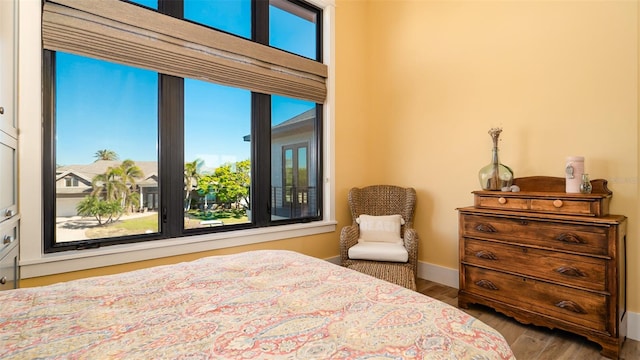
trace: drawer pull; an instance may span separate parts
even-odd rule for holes
[[[480,287],[490,290],[499,290],[497,286],[490,281],[485,279],[484,279],[477,281],[475,284]]]
[[[563,233],[559,235],[555,238],[555,239],[562,242],[572,244],[585,244],[585,242],[576,235],[571,233]]]
[[[5,217],[10,217],[14,216],[14,211],[11,209],[6,209],[5,213]]]
[[[557,272],[563,275],[571,276],[576,277],[586,277],[586,276],[582,271],[577,268],[570,266],[563,266],[556,269],[554,270]]]
[[[503,197],[500,197],[498,200],[499,203],[504,205],[505,204],[507,203],[507,199]]]
[[[563,201],[559,199],[557,199],[553,201],[553,205],[555,208],[559,208],[563,206]]]
[[[6,276],[2,276],[4,277],[0,278],[0,285],[5,285],[7,283],[7,279]]]
[[[498,258],[493,253],[489,251],[482,250],[477,252],[476,252],[475,256],[479,258],[490,260],[498,260]]]
[[[14,237],[9,235],[5,235],[3,238],[2,244],[5,245],[12,243],[14,241]]]
[[[491,225],[486,223],[481,223],[476,226],[475,229],[480,232],[490,233],[494,233],[498,231]]]
[[[557,307],[581,314],[586,314],[586,312],[584,309],[574,302],[569,300],[564,300],[562,301],[557,302],[559,303],[553,304]]]

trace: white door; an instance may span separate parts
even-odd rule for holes
[[[15,76],[14,65],[16,53],[15,50],[15,14],[16,4],[14,0],[0,0],[0,130],[15,138],[17,136],[15,116],[15,100],[14,96],[15,84]]]

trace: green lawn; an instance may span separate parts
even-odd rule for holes
[[[87,237],[92,239],[141,234],[148,233],[154,233],[158,231],[158,214],[152,214],[152,215],[119,221],[106,225],[93,227],[86,230],[85,234]],[[231,217],[219,219],[226,225],[240,223],[246,223],[250,220],[245,216],[238,218]],[[190,218],[185,218],[185,228],[199,228],[201,219],[188,217]]]

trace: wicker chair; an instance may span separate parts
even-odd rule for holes
[[[411,289],[416,291],[416,282],[418,251],[418,236],[413,226],[413,217],[416,200],[416,191],[412,188],[406,188],[390,185],[374,185],[362,188],[352,188],[349,193],[348,200],[353,220],[352,224],[342,228],[340,236],[340,250],[342,265],[346,267]],[[356,219],[363,214],[375,216],[400,214],[405,221],[401,228],[401,236],[408,254],[408,259],[407,263],[349,259],[349,248],[357,244],[359,236],[359,227]]]

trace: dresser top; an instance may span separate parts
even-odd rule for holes
[[[496,191],[489,191],[485,190],[473,191],[474,194],[483,195],[491,195],[505,197],[540,197],[557,198],[580,199],[595,199],[610,198],[613,194],[607,187],[607,180],[603,179],[595,179],[590,181],[592,185],[592,191],[590,194],[572,193],[566,193],[566,182],[565,178],[544,176],[533,176],[529,177],[514,178],[514,184],[520,188],[520,192]]]

